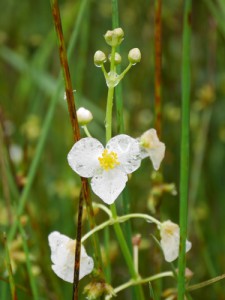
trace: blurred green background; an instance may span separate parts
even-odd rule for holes
[[[8,178],[9,169],[19,194],[23,190],[32,163],[37,153],[36,149],[42,137],[46,117],[52,108],[53,115],[32,187],[28,195],[23,216],[24,227],[40,299],[71,299],[72,285],[61,280],[51,270],[50,253],[47,238],[50,231],[57,230],[71,237],[75,237],[75,222],[80,184],[79,178],[68,166],[66,156],[73,143],[72,133],[62,86],[57,88],[62,80],[58,55],[58,51],[49,0],[29,1],[2,0],[0,4],[0,92],[1,151],[0,232],[7,232],[15,219],[15,206],[19,204]],[[188,266],[193,272],[192,284],[200,282],[225,273],[225,236],[224,232],[225,204],[225,26],[225,2],[221,0],[193,1],[191,69],[192,75],[191,102],[191,161],[189,220],[189,238],[192,242],[192,249],[188,255]],[[181,65],[183,1],[168,0],[163,2],[162,11],[162,103],[163,107],[162,140],[166,145],[166,156],[162,164],[163,182],[157,183],[152,172],[152,166],[146,159],[128,184],[131,212],[152,213],[157,203],[156,215],[162,220],[170,219],[177,223],[179,219],[179,193],[166,192],[160,188],[160,184],[174,183],[177,189],[179,185],[181,82]],[[107,90],[101,70],[93,65],[93,56],[96,50],[101,50],[109,54],[110,48],[105,44],[103,34],[111,28],[111,1],[71,1],[59,1],[64,32],[67,46],[75,33],[75,42],[69,62],[77,107],[84,106],[92,111],[94,119],[89,128],[92,135],[104,143],[104,122]],[[128,65],[127,54],[131,48],[138,47],[142,54],[142,61],[130,70],[122,83],[123,89],[125,133],[137,138],[147,129],[154,126],[154,0],[131,1],[119,1],[120,25],[125,33],[125,39],[121,45],[122,69]],[[164,271],[171,268],[165,263],[150,234],[156,231],[151,225],[135,219],[132,223],[133,234],[140,233],[142,237],[140,272],[143,277],[156,273],[160,265]],[[31,291],[22,252],[20,237],[8,246],[14,263],[14,279],[19,286],[17,290],[19,299],[31,299]],[[112,286],[117,286],[130,279],[124,263],[112,229],[110,227],[112,256]],[[191,293],[193,299],[225,299],[224,281]],[[10,296],[4,262],[2,238],[0,248],[0,300],[9,300]],[[162,291],[174,286],[172,279],[161,282]],[[118,295],[117,299],[131,299],[132,289]],[[105,214],[99,213],[96,219],[98,224],[105,219]],[[88,277],[81,281],[81,290],[89,281]],[[160,299],[159,286],[155,286],[156,299]],[[86,243],[87,254],[92,255],[92,247]],[[148,285],[145,285],[146,300],[150,298]],[[118,211],[122,213],[122,203],[117,199]],[[104,242],[102,231],[100,237],[103,248]],[[83,230],[89,230],[86,221]],[[118,131],[115,124],[114,135]],[[99,200],[93,195],[95,202]]]

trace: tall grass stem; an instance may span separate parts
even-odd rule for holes
[[[185,292],[185,279],[186,257],[186,250],[187,228],[188,206],[189,173],[189,158],[190,128],[189,124],[190,114],[190,88],[191,84],[190,71],[190,59],[191,27],[191,16],[192,0],[185,0],[184,5],[183,37],[182,44],[183,42],[182,49],[182,109],[181,132],[181,146],[180,169],[180,247],[178,265],[178,300],[184,300]]]

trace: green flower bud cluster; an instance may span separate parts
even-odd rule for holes
[[[116,48],[120,45],[124,38],[124,33],[122,29],[121,28],[117,28],[113,30],[108,30],[104,36],[105,40],[108,45],[112,47],[111,53],[108,57],[110,64],[110,71],[106,72],[104,65],[104,64],[107,60],[107,56],[106,55],[103,51],[99,50],[95,52],[94,57],[94,63],[97,67],[101,67],[105,77],[106,81],[108,87],[115,87],[125,75],[129,70],[130,68],[141,60],[141,53],[139,49],[138,48],[134,48],[129,51],[128,56],[129,65],[127,67],[121,74],[117,74],[116,70],[116,66],[120,64],[122,60],[121,56],[117,51],[116,53]]]
[[[104,36],[106,43],[112,47],[116,47],[116,46],[120,45],[124,38],[124,33],[122,29],[121,28],[117,28],[113,30],[108,30]]]

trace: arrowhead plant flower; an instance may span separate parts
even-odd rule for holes
[[[165,144],[160,141],[157,135],[157,133],[155,129],[149,129],[148,131],[144,132],[138,140],[139,140],[141,149],[141,156],[143,160],[145,158],[149,156],[153,164],[154,169],[157,170],[159,169],[161,162],[165,155]]]
[[[141,163],[140,150],[139,144],[137,140],[125,134],[121,134],[110,139],[105,148],[97,139],[88,137],[80,140],[74,144],[68,155],[68,162],[72,169],[78,174],[83,177],[90,178],[92,177],[91,182],[92,191],[101,198],[105,203],[110,204],[114,202],[125,187],[128,178],[127,174],[131,173],[138,169]]]
[[[49,244],[51,249],[52,268],[56,275],[67,282],[73,283],[74,275],[74,271],[75,251],[76,241],[71,239],[68,237],[55,231],[48,235]],[[83,245],[81,245],[80,263],[80,267],[79,280],[83,278],[86,275],[92,272],[94,265],[93,259],[88,256]]]
[[[161,240],[160,242],[165,258],[166,262],[171,262],[175,260],[178,256],[179,255],[180,235],[180,229],[178,225],[169,220],[162,223],[161,222],[160,229]],[[191,248],[192,244],[187,239],[186,244],[186,252],[188,252]]]

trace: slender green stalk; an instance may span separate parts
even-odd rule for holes
[[[116,87],[115,91],[116,107],[117,127],[119,133],[123,133],[124,131],[124,126],[123,109],[122,90],[122,84],[120,84]],[[119,16],[118,1],[116,0],[112,0],[112,25],[113,29],[118,28],[119,26]],[[117,69],[118,74],[121,74],[121,65],[119,65],[118,64]],[[119,53],[120,48],[119,45],[117,49]],[[129,213],[129,211],[125,211],[125,213]],[[123,198],[123,202],[125,201]]]
[[[16,300],[18,299],[16,289],[14,278],[13,276],[11,264],[10,257],[9,253],[7,239],[5,234],[4,237],[5,254],[6,267],[8,272],[10,287],[11,294],[12,298],[12,300]]]
[[[130,251],[128,247],[122,231],[120,225],[117,223],[115,223],[114,228],[116,235],[126,262],[130,272],[131,275],[135,280],[138,276],[135,271],[133,264],[133,262]],[[111,139],[112,133],[112,110],[113,104],[114,86],[110,86],[108,89],[107,103],[106,114],[106,143]],[[116,47],[112,47],[111,56],[110,72],[114,72],[115,70],[115,57]],[[141,287],[137,287],[135,291],[136,294],[138,299],[140,300],[144,299],[143,291],[142,291]],[[114,219],[117,219],[117,214],[115,204],[112,204],[110,208]]]
[[[82,126],[83,129],[87,137],[92,137],[86,125]]]
[[[114,291],[116,294],[127,288],[131,286],[140,285],[138,284],[143,284],[154,281],[161,278],[166,277],[173,277],[173,273],[170,271],[166,271],[168,272],[164,272],[145,278],[141,278],[134,280],[133,279],[115,288]],[[109,299],[109,297],[105,298],[108,299]]]
[[[206,281],[187,287],[187,291],[192,291],[208,286],[220,281],[224,279],[225,279],[225,274],[223,274],[221,275]]]
[[[161,225],[160,221],[159,221],[151,216],[150,216],[146,214],[136,213],[132,213],[134,214],[129,214],[121,216],[113,215],[113,213],[110,219],[100,224],[83,236],[82,241],[82,243],[89,237],[96,232],[103,229],[108,226],[113,225],[117,223],[121,223],[131,219],[134,218],[140,218],[146,220],[147,222],[157,224],[155,225],[159,226]],[[113,209],[114,208],[111,208],[111,212]]]
[[[186,251],[187,226],[188,206],[188,197],[189,175],[189,124],[190,110],[189,106],[190,98],[190,51],[191,29],[191,12],[192,0],[185,0],[184,13],[183,43],[182,56],[182,113],[181,136],[181,148],[180,171],[180,248],[178,266],[179,271],[178,274],[178,300],[184,300],[185,290],[185,285]]]
[[[105,273],[106,275],[107,283],[110,283],[111,281],[111,273],[110,256],[110,234],[109,229],[110,228],[106,227],[104,229],[104,240],[105,250],[106,262],[107,260]]]
[[[116,86],[115,91],[116,115],[117,125],[117,129],[118,133],[124,133],[124,128],[123,105],[123,104],[122,81],[120,84]],[[118,0],[112,0],[112,28],[114,29],[119,27],[119,15]],[[123,208],[124,214],[129,214],[130,210],[130,206],[127,187],[126,186],[120,197],[123,204]],[[132,254],[132,231],[130,222],[127,222],[124,227],[124,231],[126,240],[130,251]],[[116,68],[117,73],[121,75],[121,64],[119,64]],[[123,72],[124,74],[130,69],[132,65],[129,64],[125,71]],[[117,51],[120,52],[120,46],[118,46]]]
[[[161,117],[162,119],[161,112],[161,54],[162,50],[161,39],[161,0],[155,0],[155,29],[154,27],[155,35],[155,128],[160,139],[161,135]]]
[[[32,267],[30,259],[28,246],[26,240],[26,235],[24,230],[20,222],[19,224],[19,230],[21,234],[22,238],[23,248],[26,258],[26,264],[29,278],[32,292],[33,298],[34,300],[38,300],[39,298],[38,294],[38,290],[32,271]]]
[[[136,272],[134,266],[132,257],[126,242],[124,238],[123,233],[120,226],[118,222],[115,222],[114,227],[117,237],[119,241],[120,245],[122,251],[128,267],[133,279],[137,279],[139,276]],[[112,204],[111,207],[112,214],[115,221],[119,219],[119,218],[117,215],[116,207],[115,204]],[[125,220],[127,216],[122,216],[120,220],[125,218]],[[132,215],[131,213],[130,216]],[[132,214],[135,215],[137,214]],[[137,215],[139,215],[138,213]]]

